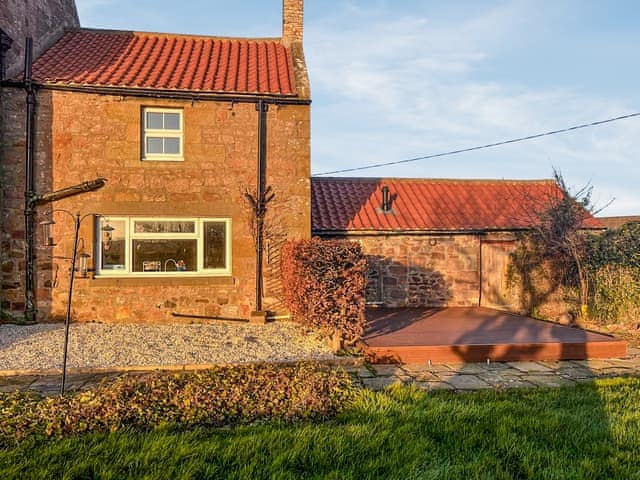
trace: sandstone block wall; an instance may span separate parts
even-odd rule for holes
[[[228,277],[106,278],[78,279],[74,289],[73,316],[79,321],[154,322],[176,321],[171,312],[212,316],[247,317],[254,307],[255,285],[255,253],[245,192],[255,190],[258,141],[257,127],[258,115],[254,104],[150,99],[42,90],[38,97],[37,142],[37,190],[54,190],[100,176],[108,178],[107,186],[101,190],[56,202],[55,208],[106,215],[229,217],[232,221],[232,275]],[[278,247],[285,238],[308,238],[310,234],[309,106],[270,106],[267,119],[267,181],[276,195],[267,215],[267,251],[265,257],[266,307],[277,310],[279,298]],[[22,309],[23,259],[24,120],[22,91],[5,89],[3,101],[8,107],[2,113],[6,125],[1,153],[4,169],[4,196],[2,246],[2,270],[3,308],[17,310]],[[57,318],[65,313],[69,262],[60,258],[71,256],[73,221],[62,214],[56,214],[53,235],[58,244],[55,248],[38,248],[38,299],[41,318]],[[141,112],[144,106],[178,108],[184,111],[184,162],[141,162]],[[86,253],[94,254],[94,225],[88,218],[80,229]]]
[[[408,235],[400,235],[358,236],[353,235],[347,238],[359,242],[368,258],[370,279],[367,289],[367,301],[378,301],[388,307],[398,307],[409,306],[414,307],[467,306],[478,305],[479,295],[479,241],[477,236],[469,235],[414,236]]]

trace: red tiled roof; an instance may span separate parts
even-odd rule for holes
[[[224,93],[292,95],[296,94],[291,53],[279,40],[259,39],[229,39],[168,34],[77,29],[67,32],[33,64],[33,76],[36,81],[46,83],[176,90]]]
[[[401,230],[432,231],[507,230],[529,228],[535,221],[536,212],[540,212],[554,198],[558,198],[560,191],[553,180],[518,181],[514,180],[469,180],[366,178],[312,178],[312,228],[314,232],[331,231],[388,231]],[[391,199],[391,211],[387,213],[381,211],[383,185],[388,187]],[[598,228],[602,226],[595,218],[587,214],[585,228]]]

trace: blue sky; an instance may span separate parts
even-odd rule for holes
[[[640,111],[640,1],[554,0],[476,1],[305,0],[305,52],[312,84],[312,172],[317,172],[397,160],[494,142]],[[548,178],[554,166],[561,170],[568,184],[578,188],[590,181],[594,188],[594,199],[600,207],[615,198],[602,215],[640,214],[640,117],[571,133],[487,150],[360,172],[353,175],[464,178]],[[281,29],[281,0],[210,0],[173,2],[162,0],[76,0],[82,26],[232,36],[279,36]]]

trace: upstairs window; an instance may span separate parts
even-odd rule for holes
[[[143,160],[174,161],[183,161],[183,111],[179,109],[151,108],[144,108],[143,113]]]

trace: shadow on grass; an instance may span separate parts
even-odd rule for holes
[[[382,393],[362,391],[352,405],[328,423],[265,424],[226,430],[199,430],[181,433],[168,431],[91,435],[65,440],[30,440],[13,449],[0,450],[0,469],[3,478],[143,478],[154,479],[177,478],[296,479],[300,478],[337,479],[383,478],[387,479],[428,478],[634,478],[640,470],[640,438],[637,399],[640,392],[640,379],[614,379],[579,385],[575,388],[481,392],[465,395],[444,393],[429,395],[408,387],[396,387]]]

